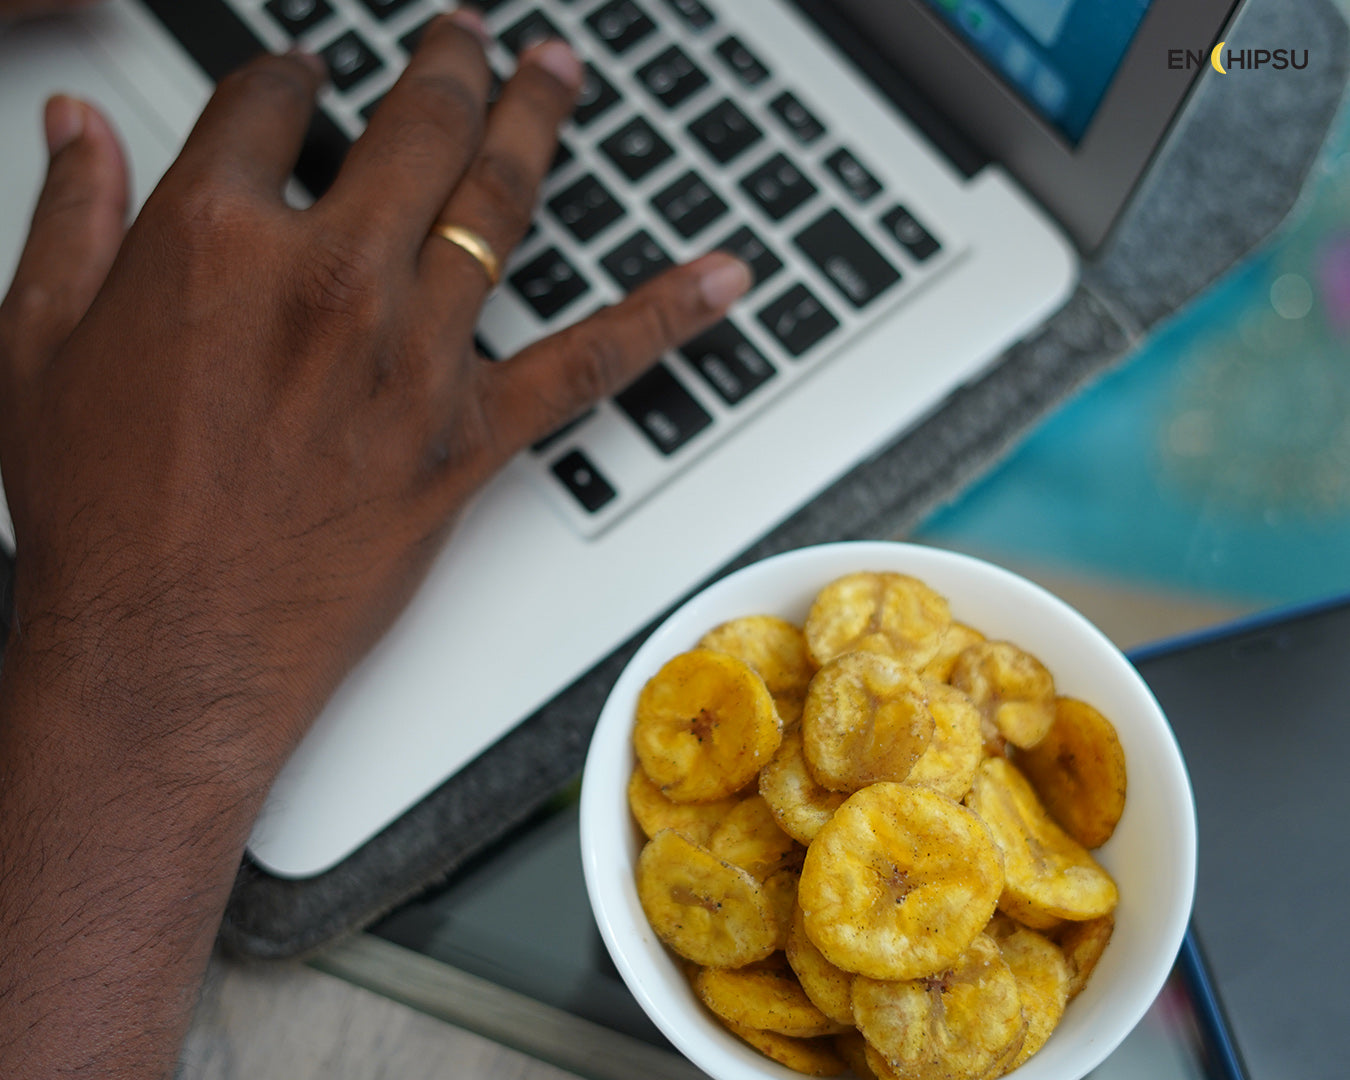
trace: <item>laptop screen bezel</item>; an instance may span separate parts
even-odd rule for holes
[[[1168,66],[1169,49],[1210,50],[1232,19],[1241,0],[1153,0],[1088,128],[1076,145],[1004,82],[924,0],[830,0],[833,13],[849,22],[982,150],[1009,170],[1057,219],[1083,254],[1101,245],[1203,69]],[[810,15],[813,2],[798,3]]]

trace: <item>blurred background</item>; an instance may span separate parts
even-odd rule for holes
[[[913,539],[967,551],[1020,569],[1076,603],[1125,646],[1247,611],[1350,592],[1350,109],[1343,105],[1299,204],[1280,230],[1266,244],[1165,324],[1124,362],[1061,408],[984,480],[922,522]],[[1350,0],[1338,0],[1349,16]]]

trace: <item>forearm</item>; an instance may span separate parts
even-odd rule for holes
[[[19,648],[8,657],[0,684],[0,1075],[12,1080],[73,1074],[115,1078],[164,1077],[172,1069],[247,835],[278,762],[261,758],[252,747],[203,744],[200,726],[154,716],[75,716],[88,675],[68,665],[56,672]]]

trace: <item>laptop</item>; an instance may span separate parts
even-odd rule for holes
[[[1232,14],[1235,0],[1131,0],[1110,5],[1074,0],[491,0],[480,5],[496,38],[490,59],[504,77],[518,51],[547,34],[567,37],[587,61],[588,78],[544,189],[534,229],[510,260],[478,326],[482,352],[496,358],[617,298],[663,267],[719,247],[739,253],[755,268],[756,286],[723,323],[667,356],[622,392],[522,454],[476,499],[407,611],[345,682],[277,780],[248,846],[253,861],[279,878],[309,878],[342,861],[701,581],[855,465],[884,448],[1051,315],[1074,290],[1081,256],[1100,244],[1194,83],[1198,67],[1168,64],[1169,50],[1208,48]],[[58,89],[101,103],[126,138],[138,205],[173,156],[217,79],[258,51],[302,47],[323,55],[332,71],[292,186],[296,202],[320,196],[441,0],[110,0],[80,15],[16,24],[0,32],[0,138],[8,149],[0,208],[0,283],[10,278],[43,169],[40,102]]]

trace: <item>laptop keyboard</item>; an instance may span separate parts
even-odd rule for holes
[[[733,0],[495,0],[479,1],[496,41],[489,57],[500,79],[508,76],[516,53],[546,37],[564,37],[586,61],[587,76],[573,118],[565,125],[533,229],[506,265],[503,285],[488,300],[479,329],[479,349],[494,360],[617,299],[665,268],[715,249],[734,252],[752,266],[756,285],[726,320],[664,358],[628,387],[522,455],[541,488],[581,533],[593,536],[620,518],[952,262],[960,250],[953,233],[906,202],[902,181],[881,176],[840,125],[827,122],[785,64],[769,61],[743,26],[730,26]],[[414,49],[426,22],[446,6],[433,0],[214,0],[226,6],[274,52],[297,44],[323,55],[332,74],[315,132],[332,144],[315,158],[331,163],[360,132]],[[325,180],[297,172],[313,190]]]

